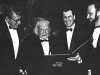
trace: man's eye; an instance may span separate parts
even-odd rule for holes
[[[40,32],[43,32],[43,30],[40,30]]]
[[[50,30],[46,30],[47,34],[49,31]]]
[[[73,16],[68,16],[68,18],[71,18]]]
[[[67,18],[64,18],[64,20],[67,20]]]
[[[40,31],[43,32],[43,30]]]
[[[92,15],[94,13],[89,13],[87,14]]]
[[[64,19],[68,17],[64,16],[63,19],[64,17]]]

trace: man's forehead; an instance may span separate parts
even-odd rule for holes
[[[21,17],[22,16],[15,14],[17,13],[13,13],[12,18],[16,19],[20,19]]]
[[[41,21],[39,24],[41,29],[42,28],[48,27],[48,22],[46,21]]]
[[[71,10],[70,10],[66,12],[63,12],[63,15],[66,16],[73,15]]]
[[[95,12],[96,9],[95,8],[94,4],[92,4],[88,6],[88,11],[91,12]]]

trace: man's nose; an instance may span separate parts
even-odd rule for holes
[[[21,24],[21,21],[18,21],[18,24]]]
[[[44,34],[46,34],[46,30],[44,28],[43,33]]]
[[[67,19],[66,17],[66,21],[69,21],[68,17]]]
[[[87,16],[87,19],[89,19],[89,13]]]

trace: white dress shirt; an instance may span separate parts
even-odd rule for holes
[[[97,46],[98,39],[100,35],[100,27],[97,27],[99,28],[94,29],[93,36],[92,34],[93,40],[92,44],[95,49]]]
[[[73,28],[72,29],[72,31],[68,30],[70,31],[66,31],[67,42],[68,46],[68,50],[70,50],[70,48],[72,37],[75,26],[75,24],[71,27],[67,29]]]
[[[6,20],[6,23],[8,27],[8,29],[10,33],[12,40],[14,50],[15,58],[16,60],[18,51],[19,47],[19,39],[18,35],[17,30],[13,29],[10,29],[9,26],[10,26],[7,22]]]
[[[42,42],[41,42],[43,50],[45,55],[50,55],[49,50],[50,49],[49,45],[49,41],[44,41]],[[47,40],[48,40],[48,39],[47,38]]]

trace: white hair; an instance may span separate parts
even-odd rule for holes
[[[51,32],[51,29],[49,21],[43,18],[38,18],[38,22],[37,20],[34,30],[35,35],[38,35],[38,30],[41,24],[41,22],[44,22],[42,21],[46,22],[49,27],[49,28]]]

